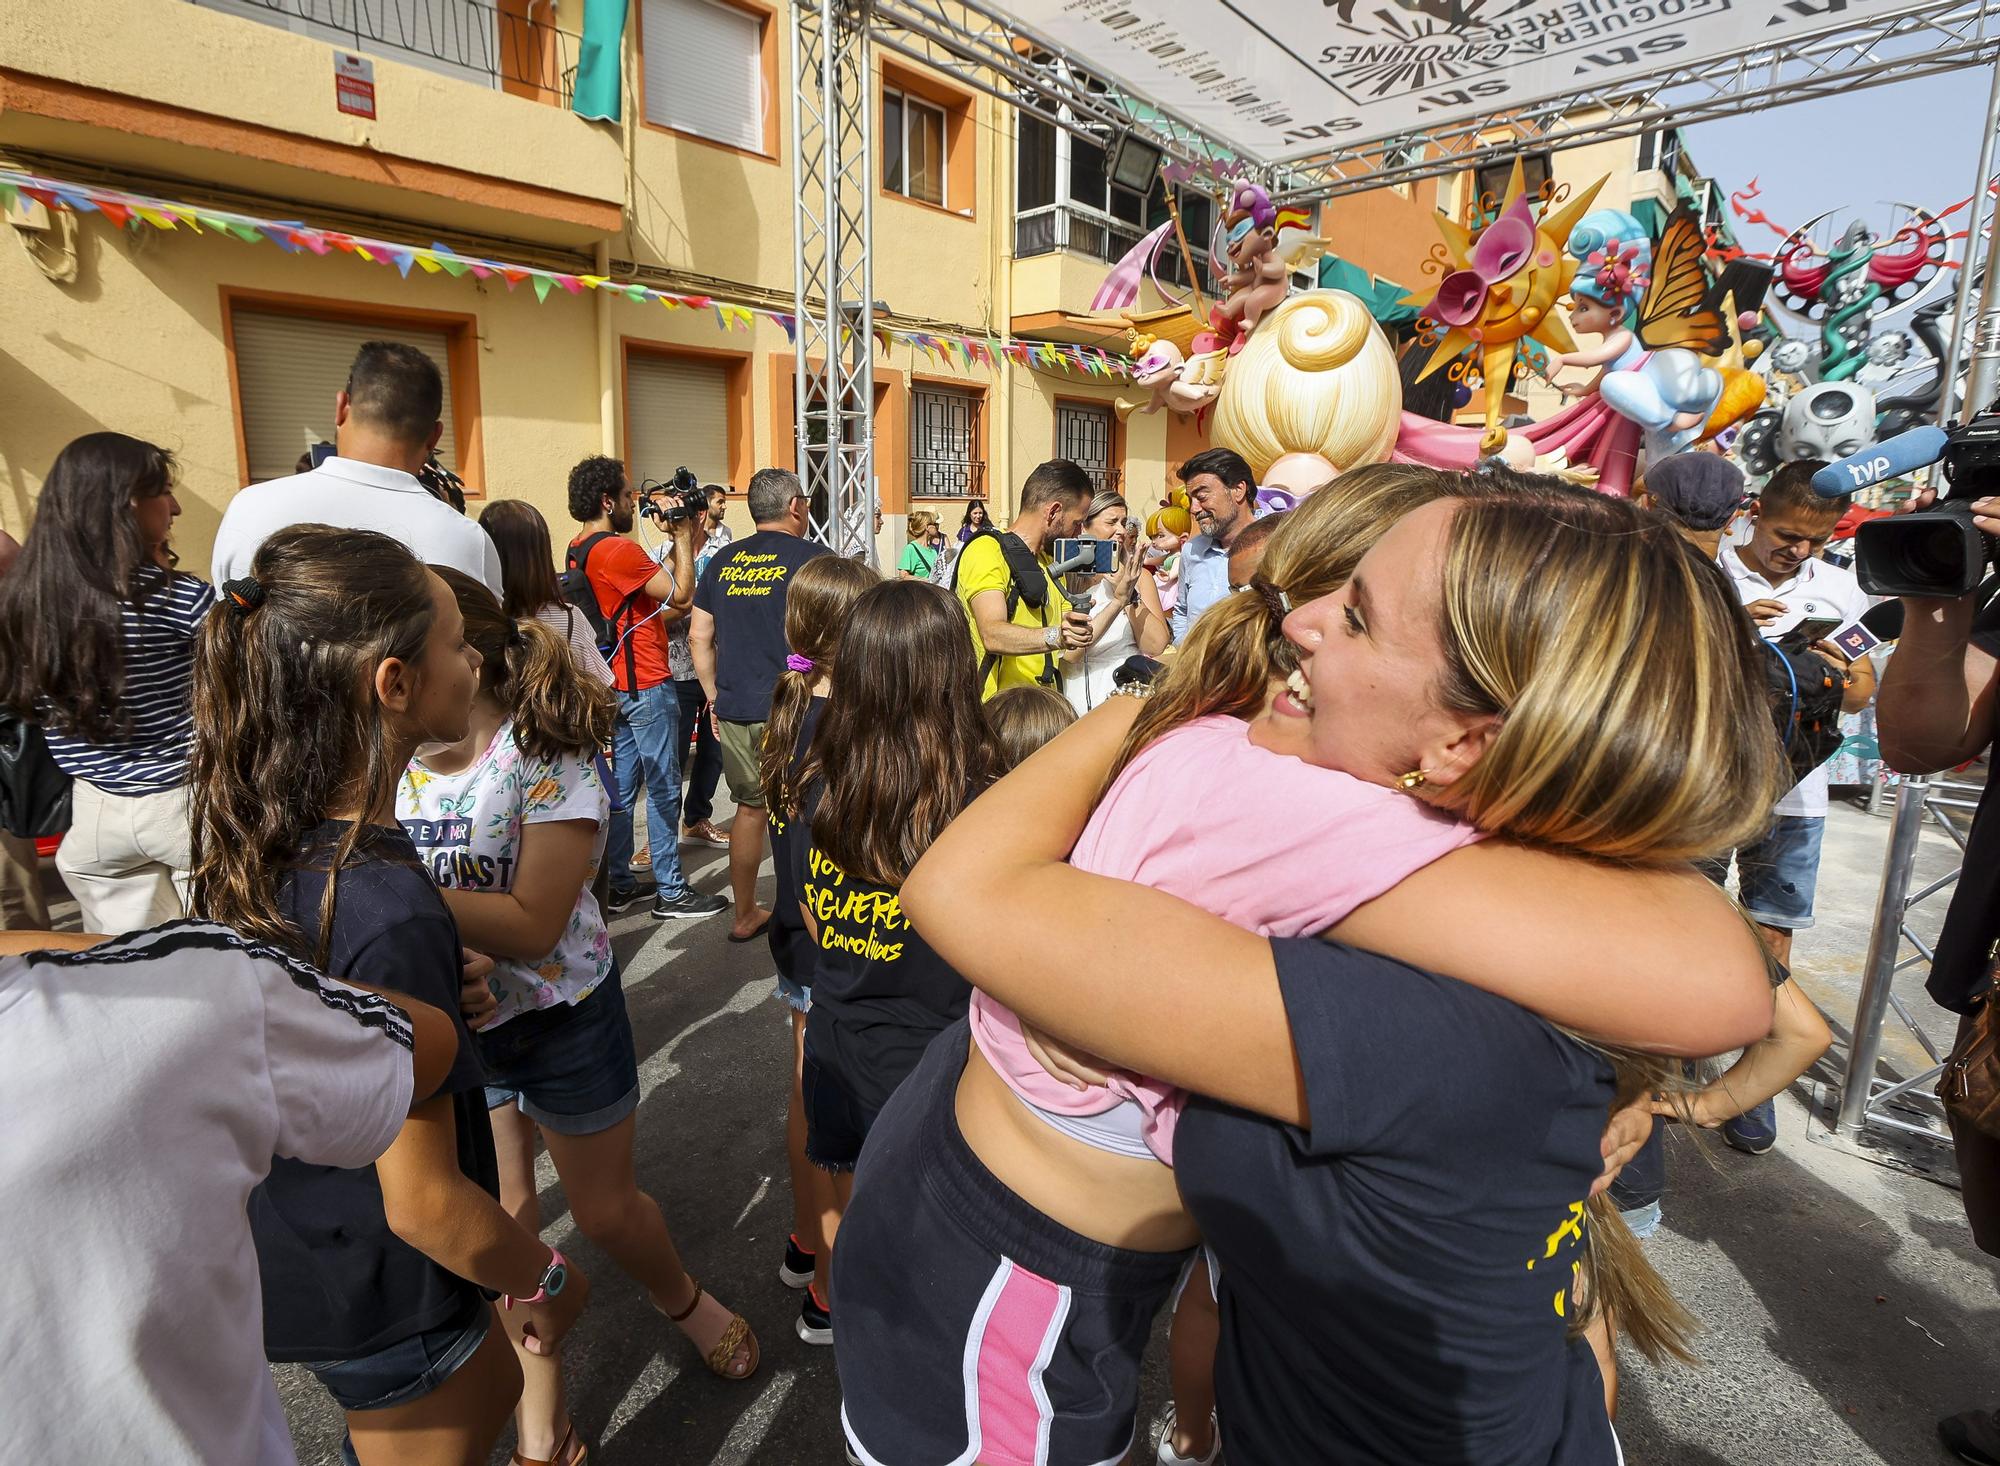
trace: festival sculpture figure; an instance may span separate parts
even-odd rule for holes
[[[1120,417],[1158,412],[1163,408],[1181,415],[1198,415],[1213,403],[1220,391],[1222,353],[1202,353],[1188,360],[1173,341],[1154,338],[1136,331],[1130,336],[1133,351],[1140,353],[1133,367],[1134,384],[1150,392],[1150,399],[1142,403],[1121,399],[1116,405]]]
[[[1600,210],[1585,217],[1568,238],[1568,252],[1583,263],[1571,285],[1573,331],[1602,338],[1596,349],[1550,352],[1545,374],[1567,396],[1599,396],[1612,410],[1645,433],[1649,455],[1660,456],[1681,450],[1702,435],[1723,391],[1723,375],[1697,353],[1720,354],[1732,344],[1719,312],[1701,305],[1708,283],[1700,265],[1704,244],[1693,214],[1680,210],[1669,220],[1656,252],[1644,227],[1632,215],[1616,210]],[[1555,373],[1567,366],[1605,369],[1586,386],[1555,382]]]
[[[1506,193],[1493,217],[1480,216],[1470,228],[1440,211],[1436,218],[1445,243],[1442,261],[1450,267],[1431,297],[1411,296],[1404,303],[1422,306],[1437,335],[1437,347],[1421,375],[1426,376],[1460,359],[1476,360],[1485,395],[1483,452],[1496,453],[1505,447],[1508,435],[1501,422],[1509,377],[1525,351],[1532,362],[1542,354],[1572,351],[1575,344],[1554,308],[1579,266],[1566,254],[1563,246],[1603,185],[1602,178],[1559,207],[1551,200],[1538,217],[1525,189],[1523,167],[1517,158]],[[1465,367],[1453,367],[1454,377],[1464,373]]]

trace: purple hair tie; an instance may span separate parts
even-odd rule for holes
[[[786,666],[788,670],[798,673],[809,673],[815,670],[815,662],[811,658],[794,653],[789,653],[786,659]]]

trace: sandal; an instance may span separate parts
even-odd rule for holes
[[[573,1419],[569,1424],[553,1455],[546,1460],[527,1457],[517,1451],[512,1454],[512,1466],[583,1466],[587,1459],[587,1449],[577,1437]]]
[[[731,1321],[718,1341],[707,1353],[704,1362],[709,1371],[718,1377],[733,1381],[747,1380],[757,1372],[761,1357],[758,1342],[747,1321],[741,1314],[732,1314]],[[660,1310],[675,1326],[681,1326],[688,1320],[706,1295],[702,1284],[690,1278],[694,1285],[693,1296],[686,1308],[677,1314]],[[749,1346],[748,1364],[741,1374],[730,1373],[728,1365],[747,1339]]]

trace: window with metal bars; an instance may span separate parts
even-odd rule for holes
[[[1113,442],[1113,412],[1108,404],[1061,402],[1057,406],[1057,456],[1074,462],[1089,474],[1096,490],[1119,487],[1122,474],[1112,462]]]
[[[909,492],[912,498],[950,497],[966,498],[982,496],[984,464],[978,457],[978,423],[982,397],[976,392],[939,386],[915,385],[911,388]]]

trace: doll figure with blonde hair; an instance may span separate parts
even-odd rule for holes
[[[1385,461],[1414,462],[1441,468],[1469,468],[1480,459],[1480,430],[1416,416],[1403,410],[1402,387],[1394,350],[1365,305],[1349,292],[1325,289],[1294,294],[1269,315],[1232,362],[1215,409],[1212,440],[1245,456],[1263,489],[1283,489],[1300,499],[1354,466]],[[1536,449],[1526,434],[1511,433],[1501,456],[1515,467],[1532,468]]]

